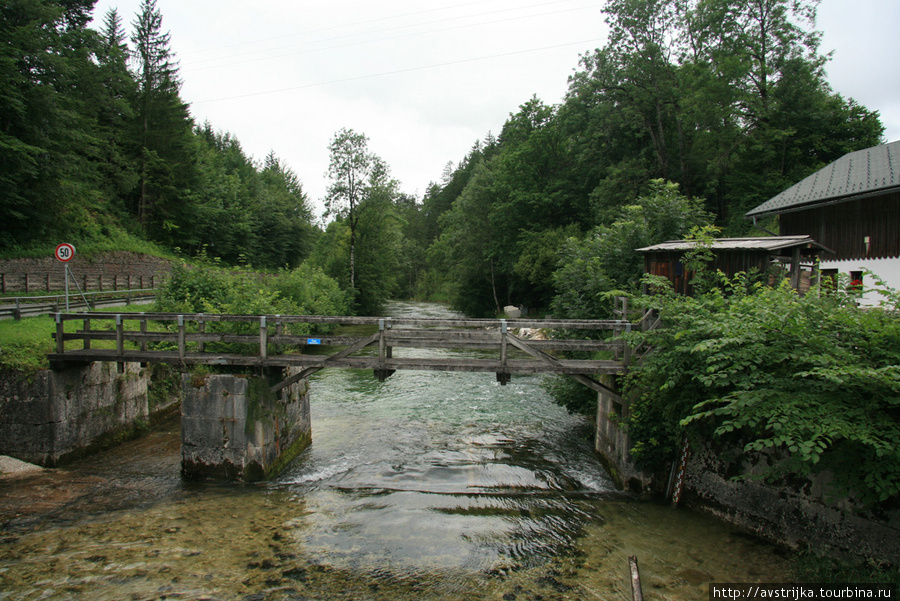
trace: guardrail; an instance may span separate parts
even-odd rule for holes
[[[135,304],[145,304],[154,301],[157,293],[155,288],[96,292],[88,292],[69,295],[69,310],[93,310],[100,307]],[[0,319],[7,319],[12,318],[18,321],[24,316],[33,316],[45,314],[57,313],[66,308],[66,295],[9,297],[0,299]]]

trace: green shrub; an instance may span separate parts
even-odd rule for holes
[[[802,296],[785,284],[776,288],[748,284],[748,277],[742,273],[730,280],[720,275],[721,285],[693,298],[663,292],[645,301],[658,309],[666,327],[652,332],[633,334],[633,344],[641,340],[654,349],[630,374],[628,389],[636,398],[628,425],[638,462],[650,469],[672,459],[683,429],[741,444],[745,453],[763,453],[774,463],[767,476],[793,475],[806,476],[827,468],[834,473],[837,492],[854,491],[862,502],[879,502],[900,494],[900,317],[895,313],[897,297],[892,291],[882,290],[891,306],[867,309],[858,306],[856,294],[816,287]],[[654,281],[657,290],[665,290],[665,281]]]

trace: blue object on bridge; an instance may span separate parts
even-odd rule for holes
[[[321,339],[308,338],[307,343],[309,345],[321,345]]]

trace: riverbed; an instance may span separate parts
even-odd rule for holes
[[[332,369],[311,377],[312,445],[276,480],[261,484],[190,483],[181,480],[179,421],[170,421],[143,438],[65,467],[0,480],[0,599],[222,599],[273,600],[353,599],[480,600],[632,599],[627,557],[638,557],[645,599],[708,599],[708,582],[790,582],[792,561],[782,550],[744,535],[707,516],[638,499],[616,490],[593,453],[591,423],[554,404],[536,376],[520,376],[501,387],[491,374],[398,372],[381,384],[368,372]],[[441,305],[393,303],[391,316],[452,317]]]

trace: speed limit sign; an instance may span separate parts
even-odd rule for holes
[[[61,262],[65,263],[73,259],[75,255],[75,250],[74,246],[68,243],[61,243],[56,247],[55,254],[55,258]]]

